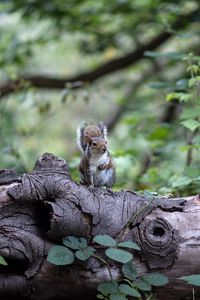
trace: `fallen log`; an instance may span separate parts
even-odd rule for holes
[[[64,160],[46,152],[38,159],[32,172],[19,176],[14,169],[0,170],[0,254],[6,259],[8,266],[0,266],[0,291],[1,299],[11,299],[15,296],[20,296],[20,299],[44,300],[63,299],[95,299],[97,284],[110,279],[108,270],[102,265],[91,258],[86,262],[59,267],[52,264],[46,260],[48,252],[52,245],[61,244],[62,238],[68,235],[87,238],[88,244],[92,244],[93,237],[99,234],[108,234],[117,240],[124,241],[130,240],[135,242],[141,247],[141,252],[134,253],[134,261],[138,270],[138,276],[154,271],[164,274],[169,277],[169,283],[161,288],[155,288],[153,291],[158,299],[166,300],[193,299],[193,287],[178,279],[181,276],[200,273],[199,257],[200,253],[200,200],[198,195],[185,198],[160,198],[154,197],[150,199],[130,191],[115,192],[111,190],[100,188],[88,188],[73,181],[70,176],[67,164]],[[118,263],[112,263],[110,267],[114,279],[121,279],[121,269]],[[200,289],[195,287],[195,299],[200,299]]]

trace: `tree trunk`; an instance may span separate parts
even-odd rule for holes
[[[0,254],[8,261],[8,266],[0,266],[0,291],[1,299],[12,299],[14,295],[19,295],[21,299],[43,300],[48,299],[95,299],[96,289],[98,284],[109,279],[109,275],[107,269],[92,259],[86,262],[60,267],[50,264],[46,259],[48,251],[53,244],[62,244],[62,238],[68,235],[86,238],[90,244],[94,236],[100,234],[107,234],[121,241],[132,240],[141,246],[141,252],[134,253],[134,260],[138,269],[138,276],[142,275],[153,270],[167,275],[170,282],[161,288],[155,288],[154,292],[158,299],[192,299],[192,287],[177,278],[184,275],[200,273],[200,267],[198,263],[200,255],[200,247],[199,243],[200,235],[200,200],[198,196],[177,199],[155,198],[148,199],[130,191],[114,192],[110,190],[99,188],[88,188],[71,180],[65,160],[47,153],[40,157],[31,173],[18,176],[14,170],[0,170]],[[120,279],[120,265],[112,263],[111,270],[114,278]],[[200,290],[195,287],[195,300],[200,298]]]

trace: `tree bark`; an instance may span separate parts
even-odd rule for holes
[[[184,29],[191,22],[195,21],[196,17],[198,19],[200,11],[198,7],[197,9],[187,14],[182,15],[178,17],[176,21],[172,24],[170,30],[163,31],[154,38],[147,43],[142,45],[128,53],[123,56],[116,58],[105,63],[99,66],[93,70],[80,74],[65,78],[55,78],[51,76],[47,76],[39,74],[35,75],[23,75],[17,80],[9,80],[0,84],[0,98],[10,94],[10,93],[21,90],[30,86],[30,85],[37,88],[47,89],[64,89],[67,83],[72,83],[71,88],[78,88],[82,87],[86,83],[92,83],[98,79],[104,76],[120,70],[125,68],[136,63],[144,58],[145,51],[152,51],[156,49],[173,36],[175,31]]]
[[[50,264],[46,259],[48,251],[53,244],[62,244],[62,238],[68,235],[86,238],[91,245],[94,236],[100,234],[107,234],[121,241],[131,240],[138,243],[141,248],[141,253],[134,253],[134,261],[138,269],[138,276],[142,275],[153,270],[167,275],[170,281],[166,286],[154,289],[157,299],[192,299],[192,287],[177,278],[184,275],[200,273],[200,267],[198,263],[200,254],[200,247],[199,243],[200,235],[199,227],[200,221],[200,200],[198,196],[176,199],[154,198],[148,199],[130,191],[116,192],[101,188],[90,188],[76,183],[71,179],[66,162],[52,154],[44,153],[37,161],[33,171],[27,174],[19,175],[13,170],[8,169],[0,171],[0,254],[8,261],[8,266],[0,266],[0,295],[3,300],[11,299],[17,295],[22,299],[40,300],[67,299],[95,299],[96,288],[99,283],[108,280],[109,276],[106,268],[92,259],[86,262],[60,267]],[[120,279],[120,265],[112,263],[111,270],[114,278]],[[195,287],[195,300],[200,296],[200,290]],[[99,248],[100,256],[103,249]]]

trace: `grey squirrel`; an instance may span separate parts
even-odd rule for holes
[[[92,122],[89,123],[85,122],[80,125],[77,131],[77,141],[79,149],[82,151],[82,157],[79,166],[79,170],[82,182],[84,184],[91,186],[103,186],[110,187],[114,184],[116,176],[115,169],[115,165],[111,156],[107,148],[107,129],[103,122],[96,123]]]

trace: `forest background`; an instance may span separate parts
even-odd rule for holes
[[[96,1],[86,0],[62,0],[40,1],[8,0],[0,2],[0,168],[16,167],[22,173],[31,170],[37,157],[44,152],[51,152],[67,160],[73,179],[79,181],[77,168],[80,158],[80,153],[76,144],[76,129],[83,120],[102,120],[107,124],[109,132],[109,147],[117,166],[117,180],[114,190],[127,189],[177,196],[191,195],[199,192],[200,176],[200,134],[200,8],[199,1],[187,0],[174,1],[166,0],[100,0]]]

